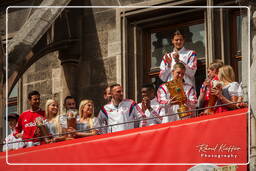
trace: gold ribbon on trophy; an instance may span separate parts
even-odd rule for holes
[[[183,86],[183,80],[179,79],[175,80],[173,80],[166,83],[167,88],[170,94],[170,99],[174,98],[173,99],[174,101],[178,101],[178,103],[179,107],[177,112],[179,112],[179,116],[180,118],[185,117],[192,114],[192,112],[185,112],[188,111],[188,107],[185,104],[187,100],[186,94],[185,94]]]

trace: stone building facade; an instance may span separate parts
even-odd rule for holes
[[[60,10],[45,11],[43,18],[47,23],[44,29],[31,31],[27,37],[31,36],[31,43],[27,46],[20,44],[21,48],[11,45],[20,40],[17,35],[22,32],[26,34],[26,25],[31,26],[38,21],[38,26],[43,23],[32,16],[41,9],[33,8],[22,9],[16,8],[8,10],[8,37],[10,46],[15,48],[8,50],[10,71],[9,76],[9,92],[16,84],[18,88],[17,99],[17,112],[20,113],[28,107],[26,99],[28,92],[35,89],[41,93],[42,100],[41,107],[44,108],[45,100],[49,98],[57,98],[62,109],[64,96],[71,95],[76,97],[78,102],[83,99],[91,99],[96,102],[96,112],[104,102],[102,98],[104,87],[116,82],[124,85],[125,97],[140,101],[140,88],[143,84],[153,82],[156,86],[160,84],[158,76],[159,68],[159,61],[163,53],[171,49],[169,36],[177,28],[186,33],[186,45],[199,53],[198,67],[196,75],[196,86],[199,87],[206,75],[206,67],[215,59],[220,59],[234,67],[237,74],[236,78],[242,83],[248,101],[248,69],[252,63],[251,73],[255,71],[256,26],[252,24],[256,19],[255,11],[256,7],[255,2],[248,0],[165,0],[88,0],[58,1],[41,0],[36,2],[31,0],[21,1],[16,0],[2,5],[19,5],[37,6],[50,3],[54,5],[68,4],[68,8]],[[3,42],[6,42],[5,9],[1,9],[0,26]],[[255,89],[256,77],[251,74],[250,91],[251,101],[256,94]],[[206,6],[234,6],[229,8],[206,8]],[[256,111],[256,102],[252,103],[252,110]],[[252,120],[252,130],[255,129],[255,120]],[[82,8],[74,8],[70,6],[82,6]],[[133,6],[150,6],[148,7],[137,7]],[[253,145],[256,139],[252,138]]]

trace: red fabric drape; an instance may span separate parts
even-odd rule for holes
[[[247,141],[247,108],[211,115],[168,123],[107,134],[73,140],[23,149],[16,150],[8,153],[8,162],[12,164],[23,164],[27,163],[42,164],[55,164],[59,163],[64,164],[75,164],[80,165],[85,163],[96,164],[160,164],[164,165],[169,164],[180,164],[180,166],[154,166],[150,165],[134,166],[45,166],[8,166],[5,161],[5,153],[0,153],[0,162],[1,160],[0,170],[54,170],[58,169],[65,170],[82,170],[86,169],[91,170],[103,170],[107,169],[116,170],[130,170],[131,167],[134,170],[177,170],[182,171],[192,167],[198,163],[221,163],[229,165],[232,163],[244,164],[248,162]],[[247,166],[238,166],[237,170],[245,170]]]

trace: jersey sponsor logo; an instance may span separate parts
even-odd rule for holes
[[[35,127],[36,125],[36,123],[34,122],[29,122],[31,123],[27,123],[26,122],[25,127]]]
[[[36,123],[34,122],[28,122],[30,123],[26,123],[25,126],[26,127],[35,127],[36,125]],[[43,124],[46,125],[48,123],[47,120],[43,120]]]

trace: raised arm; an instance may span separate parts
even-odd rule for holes
[[[169,79],[170,81],[172,77],[171,73],[172,61],[171,53],[168,53],[164,55],[160,65],[160,70],[159,77],[162,81],[167,82]]]

